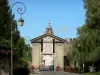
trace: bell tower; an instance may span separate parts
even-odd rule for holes
[[[50,24],[50,20],[49,19],[48,25],[46,29],[45,35],[46,34],[53,35],[54,33]]]

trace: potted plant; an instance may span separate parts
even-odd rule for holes
[[[73,72],[73,69],[69,66],[65,66],[65,72]]]
[[[56,68],[56,71],[59,71],[60,67],[58,65]]]

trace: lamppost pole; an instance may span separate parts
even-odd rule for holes
[[[17,11],[21,16],[21,17],[18,21],[18,24],[19,22],[20,26],[23,26],[24,22],[23,18],[22,20],[22,13],[23,15],[26,10],[26,7],[24,3],[20,2],[16,2],[12,5],[11,10],[12,10],[14,6],[14,5],[19,4],[20,4],[24,5],[25,9],[23,12],[22,8],[18,8]],[[13,37],[12,33],[13,29],[12,31],[13,27],[12,29],[13,25],[12,27],[13,23],[13,18],[11,16],[11,73],[10,71],[11,74],[9,75],[13,75],[13,47],[12,49],[13,45]]]

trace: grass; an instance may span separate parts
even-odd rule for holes
[[[100,73],[96,72],[92,72],[94,73],[84,73],[84,75],[100,75]]]

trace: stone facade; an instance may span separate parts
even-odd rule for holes
[[[54,66],[54,70],[56,70],[56,69],[59,65],[60,70],[64,70],[64,65],[65,67],[64,62],[64,56],[67,56],[67,51],[68,53],[70,46],[71,48],[71,42],[76,39],[72,38],[74,39],[70,38],[69,39],[67,38],[68,39],[63,39],[59,37],[54,35],[52,28],[50,25],[50,23],[49,21],[48,28],[47,26],[45,34],[42,35],[35,38],[31,40],[32,46],[32,64],[34,67],[35,68],[39,68],[39,66],[43,66],[47,68],[49,68],[50,65],[53,65]]]
[[[64,44],[62,43],[58,43],[56,44],[55,45],[55,51],[56,55],[55,60],[56,62],[55,67],[59,66],[62,70],[64,67]]]
[[[40,43],[34,43],[32,46],[32,65],[34,65],[37,69],[39,67],[40,63],[40,55],[41,47]]]

